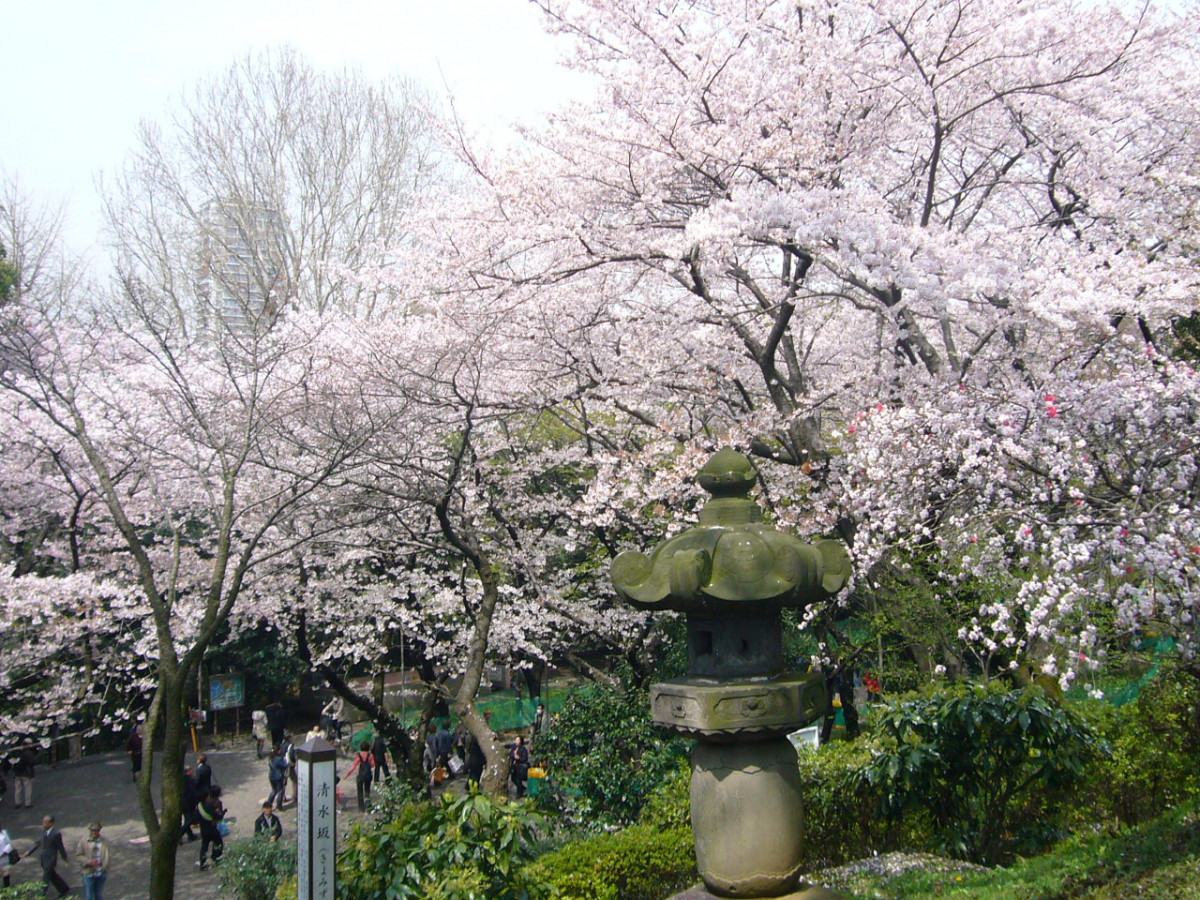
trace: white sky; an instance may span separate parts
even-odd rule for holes
[[[112,171],[133,144],[135,126],[141,118],[159,118],[174,98],[204,76],[218,73],[245,53],[289,43],[320,68],[356,67],[371,79],[394,73],[411,76],[438,94],[448,86],[467,125],[479,129],[500,129],[516,120],[532,121],[582,89],[580,77],[555,65],[564,47],[540,29],[540,12],[526,0],[8,0],[3,6],[4,47],[0,52],[0,169],[19,175],[25,187],[48,199],[68,202],[68,241],[81,251],[92,241],[98,217],[93,185],[99,171]]]

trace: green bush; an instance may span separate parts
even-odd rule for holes
[[[801,793],[804,800],[805,838],[802,864],[806,872],[836,866],[877,853],[929,847],[930,831],[927,818],[916,811],[899,818],[880,817],[879,812],[879,791],[855,775],[872,761],[873,751],[867,739],[853,742],[834,741],[817,749],[801,748],[798,763],[801,779]]]
[[[547,887],[525,873],[524,864],[530,860],[535,823],[526,804],[497,803],[476,789],[460,797],[445,795],[435,802],[417,802],[397,809],[393,818],[354,824],[338,857],[339,900],[505,900],[538,900],[549,895]]]
[[[41,900],[46,890],[45,885],[40,880],[28,881],[6,888],[0,888],[0,900]]]
[[[612,834],[597,835],[568,845],[542,857],[528,867],[531,877],[552,884],[558,900],[660,900],[684,889],[698,880],[694,854],[693,837],[690,828],[663,828],[647,825],[637,825]]]
[[[1200,684],[1193,676],[1168,670],[1147,684],[1135,701],[1116,708],[1103,700],[1077,704],[1092,726],[1111,746],[1111,756],[1100,760],[1091,768],[1084,798],[1084,814],[1093,819],[1111,819],[1128,826],[1148,821],[1192,797],[1200,796],[1200,771],[1194,763],[1200,754],[1200,731],[1194,714],[1200,703]]]
[[[648,797],[639,814],[638,823],[663,829],[689,827],[691,823],[690,810],[690,795],[691,765],[686,759],[679,759],[674,768],[666,773],[661,782]]]
[[[865,741],[849,742],[835,741],[816,750],[803,748],[798,757],[806,835],[802,863],[806,872],[835,866],[876,853],[929,845],[929,826],[918,814],[894,821],[878,815],[878,796],[868,786],[852,784],[850,776],[869,762],[872,754]],[[682,762],[663,781],[646,802],[639,818],[639,824],[662,829],[690,828],[690,766]]]
[[[370,800],[370,809],[377,820],[389,821],[401,816],[405,807],[428,798],[428,786],[416,787],[403,777],[392,777],[381,783],[376,783],[373,788]]]
[[[651,721],[648,695],[644,692],[618,692],[605,686],[593,685],[575,692],[555,717],[553,730],[539,737],[535,748],[538,761],[549,766],[547,805],[557,801],[575,806],[579,812],[598,824],[630,824],[636,821],[645,800],[687,754],[687,741],[666,739]]]
[[[1085,779],[1089,765],[1101,755],[1103,747],[1081,717],[1036,686],[1015,691],[997,683],[986,685],[965,683],[905,697],[874,717],[873,726],[882,749],[851,780],[852,787],[877,791],[883,812],[894,820],[913,812],[927,811],[937,832],[938,850],[956,857],[993,864],[1016,852],[1027,853],[1041,850],[1063,834],[1051,813]]]
[[[249,839],[232,842],[227,846],[218,874],[223,896],[235,900],[268,900],[275,897],[280,886],[297,872],[297,853],[295,841],[283,840],[274,843],[257,836]]]

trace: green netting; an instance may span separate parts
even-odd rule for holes
[[[371,743],[374,739],[374,730],[373,726],[369,725],[353,733],[350,739],[350,747],[356,751],[364,741]]]
[[[515,692],[494,692],[479,699],[476,704],[482,714],[486,716],[490,713],[489,723],[493,731],[501,732],[518,730],[532,727],[535,721],[538,700],[525,697],[518,697]],[[552,714],[560,710],[566,698],[565,694],[560,692],[540,699],[546,706],[547,714]]]
[[[1148,652],[1152,654],[1152,663],[1149,669],[1139,677],[1122,685],[1109,686],[1104,691],[1104,699],[1114,706],[1120,707],[1136,700],[1144,688],[1158,675],[1163,658],[1174,652],[1176,641],[1168,636],[1144,637],[1131,645],[1131,649],[1140,652]],[[1066,696],[1076,699],[1086,696],[1092,688],[1086,685],[1075,685]]]
[[[492,729],[498,733],[532,728],[536,718],[537,698],[518,697],[515,691],[501,691],[484,695],[477,700],[476,706],[486,717],[490,712],[489,722]],[[566,690],[545,695],[541,699],[549,715],[560,711],[567,698]],[[374,732],[373,725],[364,722],[361,729],[352,734],[350,747],[358,747],[363,740],[372,740]],[[402,718],[406,728],[416,728],[420,719],[420,708],[408,709]],[[457,721],[457,717],[451,715],[451,731]]]

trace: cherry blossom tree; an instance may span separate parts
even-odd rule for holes
[[[1024,472],[1043,470],[1071,411],[1075,449],[1095,460],[1117,451],[1112,434],[1131,433],[1148,390],[1154,397],[1169,377],[1160,350],[1174,317],[1188,315],[1194,302],[1195,16],[1162,15],[1143,7],[1070,3],[543,0],[550,27],[571,43],[569,62],[602,84],[595,98],[528,130],[531,148],[502,153],[461,141],[461,158],[479,177],[471,196],[440,207],[421,224],[422,270],[437,286],[416,291],[412,264],[380,274],[398,295],[441,296],[494,322],[527,408],[587,417],[577,434],[595,478],[579,519],[599,529],[682,493],[702,454],[724,442],[748,448],[762,463],[766,498],[779,524],[851,539],[865,593],[878,566],[953,544],[956,556],[927,558],[959,580],[963,572],[1000,567],[1010,587],[963,634],[988,658],[989,642],[1015,641],[993,665],[1029,657],[1066,678],[1093,641],[1076,622],[1116,610],[1127,625],[1167,610],[1188,631],[1192,589],[1182,562],[1172,575],[1148,577],[1140,556],[1126,574],[1139,588],[1096,577],[1111,552],[1100,531],[1049,515]],[[1023,450],[990,456],[1015,485],[1003,515],[981,491],[968,516],[963,482],[973,460],[963,456],[995,417],[980,410],[1032,409],[1046,418],[1022,428]],[[1141,540],[1157,541],[1190,503],[1185,452],[1171,477],[1155,478],[1154,523]],[[986,531],[963,523],[990,516],[1013,548],[1029,522],[1040,537],[1027,562],[979,555]],[[1178,404],[1166,419],[1191,429],[1184,390],[1161,388]],[[1147,502],[1093,485],[1105,504]],[[1111,399],[1042,407],[1089,390]],[[1190,529],[1165,554],[1186,561]],[[1074,600],[1049,613],[1072,578]]]
[[[1199,473],[1196,460],[1196,372],[1187,364],[1163,358],[1138,335],[1085,354],[1077,348],[1059,348],[1052,379],[1037,389],[1015,385],[1006,390],[974,385],[920,407],[870,410],[860,420],[847,464],[857,467],[859,515],[871,524],[862,531],[868,541],[887,545],[903,534],[903,544],[929,552],[941,572],[932,594],[953,595],[956,585],[990,576],[1003,589],[973,610],[960,635],[979,656],[983,668],[1016,668],[1027,660],[1065,682],[1102,661],[1105,639],[1151,628],[1174,635],[1188,660],[1195,660],[1200,525],[1193,514]],[[867,556],[883,555],[879,547],[863,549]],[[901,509],[909,525],[897,523]]]
[[[418,309],[391,314],[360,335],[360,366],[377,425],[368,464],[354,474],[362,506],[373,514],[304,561],[309,576],[287,612],[294,632],[338,691],[379,721],[379,705],[355,696],[333,669],[376,664],[400,631],[433,690],[442,693],[479,741],[490,763],[484,779],[487,789],[503,791],[507,773],[507,755],[474,704],[488,666],[500,663],[520,666],[568,660],[584,634],[625,650],[646,628],[644,615],[613,603],[611,593],[572,585],[581,542],[573,519],[563,511],[584,492],[589,471],[578,467],[578,435],[533,413],[527,358],[516,352],[504,329],[448,297],[445,304],[429,298]]]
[[[6,488],[9,549],[18,558],[6,587],[7,647],[22,664],[4,668],[32,693],[44,689],[50,665],[57,677],[51,694],[12,721],[32,732],[96,700],[95,673],[108,671],[125,692],[150,691],[146,747],[163,746],[163,772],[181,773],[185,716],[203,654],[242,605],[242,623],[262,620],[251,608],[268,597],[256,581],[348,521],[341,483],[374,432],[348,342],[359,327],[344,316],[371,316],[377,296],[346,275],[352,268],[383,259],[386,246],[403,240],[403,217],[411,196],[435,169],[422,101],[408,84],[369,85],[357,74],[321,75],[290,50],[244,60],[182,100],[168,126],[142,125],[139,147],[105,195],[117,279],[114,288],[61,278],[23,281],[18,303],[8,305],[3,330],[3,430],[12,475]],[[171,896],[181,803],[181,778],[165,778],[156,804],[148,776],[139,781],[139,798],[152,843],[151,897]],[[17,260],[40,259],[55,237],[44,228],[14,239],[6,242]],[[13,205],[9,223],[35,221]]]
[[[83,573],[67,578],[30,574],[8,580],[8,614],[30,634],[52,645],[85,635],[93,616],[125,637],[103,658],[154,689],[145,724],[148,753],[162,740],[163,771],[181,773],[187,710],[200,661],[266,560],[288,553],[314,533],[281,527],[301,519],[318,523],[322,499],[351,464],[370,428],[357,416],[355,378],[338,361],[345,349],[323,322],[295,317],[258,339],[252,362],[240,346],[189,340],[122,302],[89,309],[79,297],[80,310],[71,315],[49,311],[30,299],[5,322],[4,422],[6,435],[35,433],[47,476],[25,481],[52,501],[67,480],[92,501],[73,510],[86,537]],[[151,897],[171,896],[181,803],[180,780],[164,778],[157,805],[145,773],[137,789],[153,847]],[[71,677],[54,696],[73,687]]]

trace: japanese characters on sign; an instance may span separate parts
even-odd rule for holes
[[[297,838],[298,842],[298,900],[334,900],[336,886],[335,861],[336,818],[337,814],[335,775],[336,750],[319,736],[297,748],[298,782]]]

